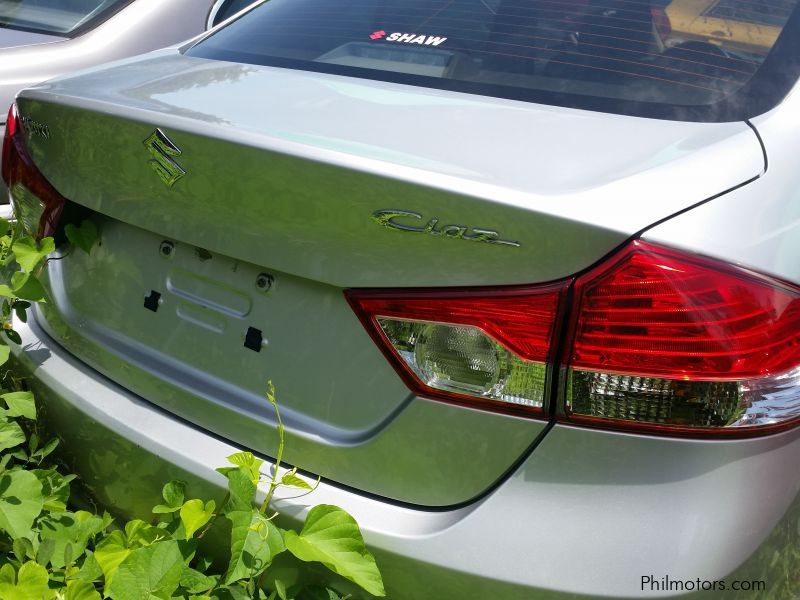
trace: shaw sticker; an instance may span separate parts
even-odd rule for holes
[[[430,46],[438,46],[445,42],[448,38],[444,37],[424,34],[396,32],[388,34],[386,31],[378,30],[369,35],[370,39],[375,40],[383,40],[387,42],[414,44]]]

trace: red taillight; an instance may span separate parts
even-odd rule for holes
[[[16,110],[16,106],[12,104],[8,112],[4,136],[2,144],[2,165],[0,165],[0,173],[4,181],[7,182],[11,179],[11,153],[14,139],[16,138],[21,127]]]
[[[686,380],[738,380],[781,373],[800,364],[800,298],[796,292],[719,263],[683,256],[678,253],[636,241],[613,261],[577,280],[575,287],[577,322],[570,361],[573,368],[629,375],[654,376]]]
[[[557,312],[565,283],[554,286],[482,291],[420,291],[404,292],[359,290],[348,292],[348,299],[368,330],[412,390],[425,396],[498,410],[542,415],[544,408],[546,371],[551,351]]]
[[[25,147],[23,126],[15,105],[12,105],[9,111],[2,149],[2,176],[8,187],[17,217],[26,227],[39,238],[52,235],[55,230],[66,200],[47,180],[34,164]]]
[[[505,411],[512,405],[524,406],[524,415],[548,416],[545,376],[547,365],[563,369],[556,418],[573,424],[675,435],[759,435],[791,427],[800,422],[800,289],[732,266],[638,241],[574,281],[572,307],[564,327],[559,327],[559,308],[571,281],[521,290],[443,292],[349,291],[348,297],[367,328],[412,389],[420,395]],[[551,355],[562,329],[566,332],[562,359]]]
[[[767,433],[794,425],[800,414],[800,292],[792,287],[716,261],[707,260],[637,241],[606,263],[576,280],[572,333],[569,348],[563,418],[573,422],[599,426],[682,435],[749,435]]]

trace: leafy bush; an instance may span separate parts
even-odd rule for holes
[[[21,389],[8,370],[3,385],[16,391],[0,390],[0,597],[4,600],[93,600],[107,597],[116,600],[145,600],[175,598],[199,600],[227,600],[304,598],[334,600],[341,597],[331,589],[287,582],[269,572],[277,555],[287,552],[301,561],[320,563],[376,596],[386,595],[374,558],[367,550],[355,519],[342,509],[329,504],[312,507],[300,532],[278,528],[268,505],[276,489],[284,485],[310,493],[315,489],[292,469],[278,478],[284,441],[282,424],[273,386],[268,381],[267,398],[277,417],[280,443],[265,499],[259,508],[254,506],[257,487],[262,480],[262,460],[245,451],[227,457],[231,465],[217,470],[228,480],[228,494],[219,502],[186,497],[186,484],[175,480],[164,485],[162,501],[153,508],[154,521],[133,520],[118,525],[110,515],[72,509],[69,503],[72,475],[65,475],[53,456],[59,440],[42,441],[33,393]],[[1,306],[0,365],[9,359],[8,342],[20,343],[20,336],[13,329],[12,312],[23,322],[31,302],[44,301],[45,290],[37,278],[54,246],[51,237],[38,242],[0,219],[0,230],[10,231],[0,239]],[[213,561],[199,550],[199,543],[219,517],[230,523],[230,555],[226,569],[215,569]],[[91,222],[84,222],[80,227],[68,226],[66,233],[75,246],[89,252],[98,233]]]

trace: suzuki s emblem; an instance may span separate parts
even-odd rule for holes
[[[409,219],[423,220],[423,216],[415,212],[400,210],[387,209],[375,211],[371,217],[374,222],[390,229],[407,232],[422,233],[454,239],[483,242],[493,244],[520,247],[520,242],[500,239],[498,231],[478,228],[473,228],[463,225],[452,224],[440,225],[439,219],[435,217],[428,220],[424,226],[417,226],[407,223]],[[398,219],[406,220],[405,223]]]
[[[171,187],[187,173],[174,159],[183,153],[168,137],[162,130],[156,129],[153,134],[143,142],[145,146],[153,158],[149,162],[150,167],[155,171],[165,184]]]

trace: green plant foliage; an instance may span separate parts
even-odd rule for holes
[[[185,483],[181,481],[172,481],[165,484],[162,490],[162,496],[164,500],[164,504],[156,505],[151,511],[157,514],[174,513],[180,511],[183,505],[185,494]]]
[[[182,505],[179,512],[181,521],[184,527],[186,538],[190,539],[194,534],[198,530],[209,522],[215,513],[216,504],[214,500],[210,500],[204,504],[202,500],[194,499],[188,501]]]
[[[185,499],[186,485],[178,480],[167,483],[162,489],[163,502],[154,507],[155,523],[135,519],[117,526],[108,515],[69,510],[69,485],[74,477],[61,474],[57,466],[41,464],[57,445],[52,441],[40,446],[37,432],[27,433],[18,420],[36,421],[34,398],[28,391],[0,394],[6,405],[6,425],[14,425],[13,445],[3,449],[0,455],[3,466],[0,482],[0,599],[152,600],[172,598],[218,600],[296,599],[315,598],[337,600],[342,597],[331,589],[305,585],[295,576],[266,577],[275,557],[287,550],[302,561],[317,561],[376,595],[384,595],[383,584],[373,557],[367,551],[355,520],[339,507],[324,505],[312,508],[300,533],[284,530],[274,525],[275,514],[269,514],[254,505],[262,461],[245,452],[228,457],[232,466],[219,469],[228,479],[228,494],[218,508],[216,500]],[[230,559],[224,572],[205,572],[212,562],[196,552],[197,542],[220,515],[230,522]],[[290,470],[280,481],[275,475],[269,482],[269,492],[284,484],[306,490],[312,487]]]
[[[4,473],[0,478],[0,529],[8,533],[13,539],[31,536],[34,521],[40,514],[43,508],[44,500],[41,481],[32,472],[24,470],[15,470]]]
[[[50,599],[55,597],[55,591],[49,588],[49,582],[48,571],[42,566],[32,561],[27,561],[16,570],[9,564],[5,564],[0,570],[0,598],[7,600],[27,600]]]
[[[271,563],[274,557],[285,550],[282,534],[274,524],[258,511],[249,510],[229,512],[225,517],[231,521],[232,526],[231,561],[225,577],[225,583],[230,584],[240,580],[254,578],[261,574]]]
[[[268,382],[267,399],[276,416],[279,439],[277,459],[269,477],[262,476],[263,460],[246,451],[228,456],[229,465],[217,470],[227,479],[227,493],[223,499],[187,499],[187,484],[179,480],[165,483],[151,522],[136,519],[117,524],[109,515],[77,510],[70,505],[70,484],[74,479],[53,458],[59,442],[55,439],[44,441],[38,428],[36,402],[33,393],[21,389],[7,370],[3,381],[11,381],[11,390],[0,385],[0,600],[149,600],[179,598],[186,600],[342,600],[334,589],[304,583],[299,565],[289,572],[285,566],[271,573],[274,558],[287,551],[302,561],[317,561],[375,595],[386,595],[375,561],[366,548],[356,521],[341,508],[325,505],[312,508],[300,533],[283,530],[274,523],[278,513],[271,512],[270,501],[276,489],[284,486],[310,493],[316,488],[292,471],[280,469],[284,446],[283,426],[272,382]],[[13,318],[25,322],[31,303],[45,300],[46,292],[38,276],[55,247],[52,238],[38,241],[17,231],[11,231],[0,239],[0,351],[0,367],[9,359],[9,343],[21,343],[20,335],[13,329]],[[229,546],[227,566],[214,567],[215,562],[198,551],[199,542],[221,516],[229,525]],[[65,233],[73,246],[90,253],[99,236],[94,224],[85,220],[79,227],[67,225]],[[266,490],[260,507],[255,504],[259,486]],[[10,226],[0,219],[0,230]]]
[[[75,245],[88,254],[98,239],[98,230],[96,224],[90,220],[83,220],[79,226],[70,223],[65,226],[65,234],[68,240]]]
[[[55,251],[55,245],[52,238],[46,238],[39,243],[33,238],[29,236],[24,236],[12,242],[11,247],[15,259],[24,273],[31,275],[47,256]],[[12,275],[12,282],[15,276]]]
[[[359,585],[374,595],[381,596],[385,595],[382,581],[373,557],[366,549],[357,524],[353,517],[339,507],[328,505],[320,505],[311,509],[302,530],[299,535],[293,531],[286,532],[285,537],[286,546],[291,553],[301,560],[310,562],[317,561]]]

